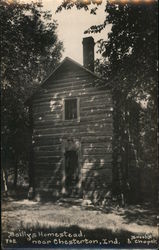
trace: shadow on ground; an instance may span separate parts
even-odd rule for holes
[[[114,213],[122,216],[127,224],[135,222],[135,223],[139,225],[143,225],[156,226],[157,215],[159,214],[159,209],[151,204],[152,203],[147,203],[140,205],[128,205],[123,208],[118,205],[111,203],[110,205],[106,206],[97,206],[92,204],[88,205],[83,205],[81,200],[72,199],[67,199],[63,200],[58,200],[54,203],[59,205],[60,206],[68,208],[71,206],[80,206],[82,210],[95,211],[99,211],[106,214],[110,213]]]
[[[157,226],[156,222],[157,210],[156,208],[152,208],[150,204],[128,206],[122,208],[113,204],[103,207],[91,204],[87,205],[83,205],[83,201],[78,199],[66,199],[54,200],[54,202],[42,202],[30,201],[25,199],[19,200],[11,198],[7,198],[2,205],[2,216],[3,246],[8,247],[41,247],[45,245],[45,247],[67,247],[80,246],[89,247],[93,246],[104,247],[136,247],[157,247]],[[8,233],[13,231],[12,235]],[[62,236],[65,232],[67,233]]]

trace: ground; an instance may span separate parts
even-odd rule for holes
[[[55,202],[45,202],[45,203],[26,200],[18,200],[8,199],[2,203],[2,219],[3,241],[3,245],[12,244],[13,237],[19,245],[23,244],[27,245],[32,243],[32,241],[25,238],[24,232],[36,232],[35,240],[42,239],[37,236],[37,232],[48,233],[52,232],[52,240],[46,233],[46,239],[48,240],[48,244],[56,243],[56,237],[55,233],[65,232],[72,233],[82,233],[81,239],[89,239],[90,244],[92,239],[97,239],[99,244],[121,244],[125,245],[129,243],[133,243],[137,246],[143,245],[146,246],[157,246],[157,242],[156,240],[158,236],[157,223],[157,210],[152,208],[148,205],[140,206],[142,205],[128,206],[122,209],[119,206],[99,207],[89,204],[83,205],[81,200],[59,200]],[[64,235],[60,240],[68,240],[68,236]],[[11,236],[10,232],[14,232],[14,235]],[[19,234],[23,231],[23,235]],[[82,241],[83,245],[86,241]],[[11,241],[8,241],[8,236]]]

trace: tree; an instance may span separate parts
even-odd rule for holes
[[[124,155],[123,158],[127,155],[126,142],[127,141],[131,143],[137,167],[152,167],[156,172],[157,154],[157,144],[156,140],[157,132],[157,20],[158,14],[157,7],[157,3],[154,2],[150,4],[140,4],[136,5],[130,4],[107,4],[106,9],[108,15],[106,19],[106,24],[112,24],[112,30],[108,37],[108,41],[100,41],[99,45],[99,49],[104,58],[103,61],[109,60],[109,71],[104,73],[113,85],[113,96],[115,108],[118,112],[114,113],[114,120],[117,125],[115,129],[115,144],[120,155]],[[135,103],[140,105],[136,106],[135,114],[139,113],[137,118],[133,119],[134,114],[133,110]],[[123,175],[123,183],[127,182],[128,176]],[[93,27],[88,31],[94,32],[97,27]],[[124,167],[124,171],[131,159],[128,160]],[[146,145],[145,141],[150,140],[151,137],[151,142]],[[147,104],[143,107],[143,103]],[[132,124],[131,120],[134,120]],[[138,129],[133,129],[138,127]],[[147,160],[147,155],[149,159]]]
[[[94,25],[88,29],[85,33],[94,33],[101,32],[108,25],[112,25],[111,31],[108,35],[108,39],[98,41],[98,52],[102,55],[101,59],[96,61],[96,70],[100,75],[104,77],[111,86],[114,104],[114,140],[113,144],[114,160],[114,186],[117,186],[116,191],[121,187],[121,192],[126,193],[127,185],[129,181],[129,170],[131,162],[135,160],[135,167],[140,170],[142,167],[151,168],[155,176],[158,175],[157,160],[157,72],[157,28],[158,14],[157,1],[151,1],[151,3],[141,3],[135,4],[128,2],[121,4],[118,2],[108,1],[105,7],[106,17],[103,23],[99,25]],[[83,8],[88,11],[90,2],[97,3],[97,1],[72,1],[68,0],[62,2],[57,11],[64,9],[68,9],[74,6],[78,9]],[[90,9],[90,14],[96,14],[97,7]],[[155,191],[157,188],[157,184],[155,184]],[[116,183],[118,179],[120,183]],[[137,191],[139,194],[139,187]]]
[[[14,181],[15,187],[17,182],[17,169],[19,162],[26,161],[26,152],[28,145],[28,133],[26,129],[26,125],[29,126],[28,121],[28,112],[24,105],[24,102],[48,73],[56,67],[59,62],[63,48],[63,44],[58,39],[56,31],[57,29],[57,22],[53,20],[50,13],[42,10],[42,3],[20,4],[15,2],[13,3],[8,3],[1,0],[0,7],[1,37],[1,69],[2,91],[2,106],[1,110],[2,118],[2,162],[4,170],[6,170],[7,162],[10,158],[15,168],[14,174],[15,176]]]

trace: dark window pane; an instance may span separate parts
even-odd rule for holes
[[[66,120],[75,119],[77,118],[77,99],[67,99],[69,100],[65,100],[65,118]]]

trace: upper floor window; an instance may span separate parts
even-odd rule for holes
[[[65,99],[64,102],[64,119],[67,120],[74,120],[79,118],[79,100],[76,98],[68,98],[70,99]]]

